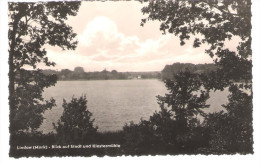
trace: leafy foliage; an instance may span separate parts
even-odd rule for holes
[[[87,103],[86,96],[83,96],[78,99],[73,97],[70,103],[67,103],[65,99],[63,102],[63,107],[64,109],[63,114],[58,122],[57,127],[54,123],[54,127],[56,130],[59,143],[69,144],[72,143],[82,143],[91,142],[93,139],[97,131],[97,127],[94,127],[93,123],[95,119],[91,119],[92,113],[88,110],[87,109]]]
[[[149,0],[144,0],[141,2],[148,2],[148,5],[142,8],[143,14],[148,14],[148,18],[142,19],[141,25],[143,25],[150,20],[158,20],[161,22],[160,29],[164,33],[172,33],[180,38],[180,44],[184,46],[185,40],[189,40],[193,34],[195,37],[193,46],[196,48],[206,43],[211,47],[204,52],[208,53],[212,57],[213,57],[216,64],[221,65],[222,68],[218,74],[224,73],[226,75],[219,75],[219,77],[224,83],[228,80],[244,80],[251,81],[251,69],[252,65],[251,58],[252,53],[250,45],[251,45],[251,0],[245,0],[234,1],[230,0],[218,0],[210,1],[206,0],[194,1],[188,1],[170,0],[172,1],[157,0],[147,1]],[[235,52],[231,51],[225,47],[225,41],[235,39],[239,38],[240,41]]]
[[[196,48],[205,43],[211,46],[204,51],[211,56],[217,67],[216,71],[212,71],[208,74],[203,73],[199,75],[200,81],[203,81],[203,87],[208,90],[222,90],[226,87],[229,87],[230,95],[228,104],[223,105],[227,112],[214,113],[206,116],[205,124],[207,132],[211,134],[210,147],[211,152],[222,153],[252,153],[252,102],[252,95],[243,91],[250,91],[252,86],[252,66],[251,35],[251,0],[243,0],[237,1],[225,0],[207,1],[209,0],[191,1],[185,1],[173,0],[169,1],[157,0],[147,1],[149,0],[143,0],[144,3],[148,2],[148,5],[142,8],[143,14],[148,14],[147,18],[143,19],[141,25],[143,25],[150,20],[159,20],[161,23],[160,30],[164,33],[171,33],[180,38],[180,44],[184,45],[186,40],[190,39],[192,35],[196,38],[193,41],[193,47]],[[235,40],[239,41],[235,51],[229,49],[224,45],[228,41],[233,41]],[[175,105],[175,102],[171,101],[172,105]],[[209,148],[204,151],[209,152]]]
[[[149,121],[143,120],[138,124],[129,123],[131,124],[124,127],[127,150],[129,153],[136,154],[144,153],[148,154],[155,153],[175,153],[173,154],[182,153],[192,153],[196,149],[206,145],[204,136],[201,131],[203,130],[198,119],[197,115],[204,116],[205,114],[201,109],[210,107],[206,104],[206,100],[209,98],[209,94],[207,90],[200,90],[202,83],[199,79],[199,75],[192,73],[188,70],[183,71],[185,72],[180,72],[174,76],[174,80],[168,80],[165,82],[168,89],[169,93],[164,96],[158,96],[158,102],[161,106],[161,110],[155,113],[150,117]],[[163,105],[167,104],[167,106]]]
[[[162,105],[167,104],[168,107],[171,107],[171,109],[174,113],[175,119],[180,122],[180,124],[184,126],[183,129],[187,127],[191,123],[188,121],[191,121],[196,115],[200,114],[204,115],[201,109],[210,107],[206,104],[206,100],[209,98],[209,94],[207,90],[202,90],[202,83],[199,78],[199,74],[192,73],[188,70],[186,70],[186,71],[178,73],[178,74],[174,76],[174,80],[167,80],[166,82],[166,86],[169,91],[169,94],[165,94],[164,98],[163,96],[158,96],[159,104]]]
[[[252,143],[253,145],[253,139],[252,132],[253,134],[252,121],[252,96],[250,92],[244,92],[240,90],[238,85],[232,85],[229,89],[231,93],[228,98],[229,99],[229,103],[223,106],[226,108],[227,112],[213,113],[208,115],[205,122],[205,127],[209,128],[210,132],[212,138],[210,139],[208,152],[215,153],[221,152],[222,153],[237,153],[237,152],[246,154],[247,153],[253,153]]]
[[[8,34],[9,42],[9,62],[10,68],[9,72],[10,82],[9,89],[10,95],[9,99],[10,101],[10,131],[11,133],[24,130],[30,130],[34,131],[39,127],[43,120],[42,113],[46,110],[51,108],[55,105],[55,101],[52,99],[46,102],[42,97],[42,93],[44,88],[55,85],[56,81],[56,75],[45,75],[36,67],[40,62],[48,66],[53,66],[56,64],[48,60],[47,53],[44,47],[44,45],[48,44],[52,46],[58,46],[64,49],[75,49],[77,43],[74,39],[76,35],[70,26],[66,25],[64,21],[66,20],[68,16],[75,16],[79,8],[80,2],[51,2],[23,3],[9,2],[9,30]],[[32,71],[27,69],[32,67]]]

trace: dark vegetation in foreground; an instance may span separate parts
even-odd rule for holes
[[[169,93],[164,96],[157,96],[158,103],[161,108],[160,112],[156,112],[147,120],[142,120],[137,124],[131,123],[125,125],[121,131],[111,132],[98,132],[96,127],[93,124],[94,120],[91,113],[87,110],[87,100],[85,96],[78,98],[74,98],[69,102],[64,100],[63,104],[64,112],[57,124],[53,126],[57,132],[45,135],[38,132],[28,133],[21,132],[13,136],[14,141],[11,147],[11,152],[14,157],[28,156],[64,156],[68,155],[81,156],[100,155],[98,156],[108,155],[112,156],[119,155],[131,155],[182,154],[233,154],[237,153],[244,154],[253,153],[252,143],[252,108],[251,99],[248,94],[239,90],[239,85],[233,85],[229,88],[230,94],[229,96],[230,104],[222,106],[226,109],[226,113],[222,112],[205,114],[202,109],[210,107],[205,103],[209,96],[209,90],[200,90],[204,83],[199,79],[200,74],[192,73],[188,70],[176,74],[173,80],[166,80],[165,83]],[[120,148],[105,148],[71,149],[51,149],[52,144],[53,145],[90,145],[93,144],[101,144],[106,145],[115,144],[119,144]],[[16,147],[25,145],[30,146],[39,145],[48,145],[50,149],[27,150],[17,150]],[[203,116],[205,121],[201,122],[198,120],[197,115]],[[242,97],[247,101],[239,101]]]

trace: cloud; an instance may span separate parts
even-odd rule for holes
[[[82,45],[85,45],[89,47],[94,45],[95,41],[96,40],[101,38],[99,37],[103,37],[106,40],[110,42],[112,42],[116,40],[122,36],[118,33],[116,24],[112,21],[106,17],[102,16],[99,17],[96,17],[95,19],[88,23],[82,35],[80,35],[79,40]]]
[[[88,57],[95,56],[97,57],[92,57],[92,59],[99,58],[100,60],[102,55],[104,59],[111,57],[116,60],[116,56],[118,60],[123,57],[139,57],[148,53],[152,53],[157,52],[160,47],[167,43],[167,40],[170,38],[167,36],[162,36],[155,40],[151,39],[147,39],[141,42],[138,36],[127,36],[119,31],[115,22],[104,16],[100,16],[95,18],[87,24],[85,29],[83,33],[79,37],[79,44],[78,51],[81,55],[90,56]]]
[[[115,69],[119,71],[161,71],[166,64],[171,64],[175,62],[182,62],[201,63],[210,62],[213,60],[206,55],[203,48],[198,48],[194,49],[192,46],[192,41],[187,41],[186,45],[180,47],[179,38],[172,35],[161,35],[154,37],[143,39],[140,34],[134,35],[128,35],[120,31],[116,22],[105,16],[98,16],[87,22],[82,33],[78,34],[78,38],[79,42],[76,51],[65,52],[59,51],[55,51],[54,49],[50,49],[48,53],[51,60],[55,61],[57,64],[56,68],[59,69],[64,68],[68,68],[72,69],[77,66],[81,66],[88,71],[99,71],[105,68],[109,70]],[[159,29],[150,29],[154,31]],[[131,26],[126,27],[131,29]]]
[[[59,48],[46,46],[50,60],[58,63],[54,69],[68,68],[73,69],[77,66],[82,66],[87,71],[100,71],[104,69],[110,70],[115,69],[119,71],[159,71],[163,69],[166,64],[173,64],[174,62],[191,63],[197,64],[200,63],[212,63],[213,60],[204,52],[209,46],[205,44],[198,48],[193,48],[193,42],[194,36],[191,36],[190,40],[187,40],[185,46],[180,46],[180,41],[178,37],[172,34],[162,35],[162,32],[159,30],[160,26],[160,21],[148,21],[144,27],[140,27],[140,20],[145,16],[140,12],[143,5],[141,3],[134,1],[129,2],[119,2],[115,3],[111,2],[102,3],[96,2],[83,2],[77,15],[69,18],[68,23],[78,35],[79,42],[76,51],[63,51]],[[229,41],[225,41],[225,47],[235,50],[240,39],[234,38]],[[200,38],[203,36],[199,35],[195,36]]]
[[[87,24],[85,29],[83,33],[79,37],[79,43],[78,52],[83,55],[90,56],[96,55],[101,53],[106,52],[106,55],[113,56],[119,56],[124,55],[130,53],[135,53],[135,49],[139,48],[138,47],[138,38],[134,36],[130,37],[125,36],[124,34],[119,32],[115,22],[114,22],[108,18],[103,16],[95,17],[92,21]]]

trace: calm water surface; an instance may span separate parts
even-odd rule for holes
[[[160,110],[159,106],[156,99],[156,95],[164,95],[167,91],[163,82],[152,79],[150,80],[101,80],[79,81],[58,81],[55,87],[46,88],[42,96],[46,99],[53,97],[56,101],[57,107],[50,109],[43,114],[45,118],[42,125],[39,130],[43,131],[45,133],[53,131],[52,123],[56,123],[62,114],[63,112],[62,103],[64,98],[68,103],[73,96],[78,97],[86,95],[88,101],[87,106],[89,110],[93,113],[93,118],[95,118],[94,124],[98,126],[98,131],[113,131],[122,129],[123,126],[131,121],[138,123],[140,118],[147,119],[157,110]],[[207,112],[213,112],[221,109],[221,105],[227,102],[228,91],[226,90],[222,92],[219,91],[210,93],[211,98],[207,102],[212,105]]]

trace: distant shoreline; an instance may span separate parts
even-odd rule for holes
[[[162,79],[154,78],[147,78],[143,79],[78,79],[64,80],[59,80],[59,79],[56,81],[108,81],[119,80],[123,80],[121,81],[126,80],[131,80],[135,81],[140,80],[157,80],[162,81]]]
[[[133,80],[154,79],[158,79],[163,81],[165,80],[172,79],[174,78],[174,74],[176,74],[181,71],[183,71],[187,69],[192,72],[197,73],[209,73],[212,71],[216,71],[218,67],[214,64],[197,64],[197,65],[189,63],[174,63],[171,65],[166,65],[162,71],[132,72],[120,72],[116,70],[113,70],[109,71],[105,69],[101,71],[87,72],[85,72],[84,68],[79,66],[74,68],[74,70],[65,69],[59,70],[61,71],[55,70],[42,70],[43,74],[48,75],[56,75],[58,81],[77,81],[98,80]]]

